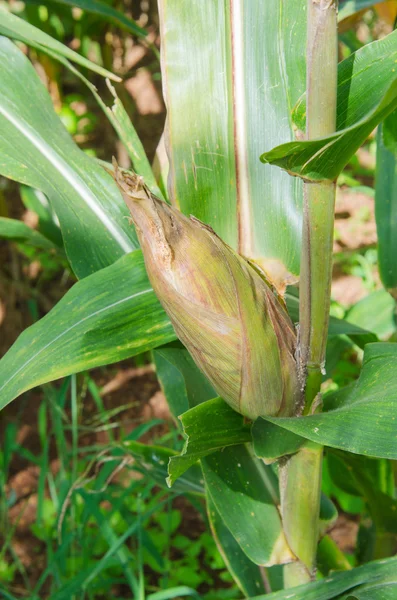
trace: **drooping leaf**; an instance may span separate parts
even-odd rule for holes
[[[211,530],[217,544],[219,550],[228,568],[237,584],[246,597],[250,598],[256,595],[265,593],[265,591],[262,574],[258,566],[252,562],[242,550],[224,523],[211,499],[207,498],[208,514]]]
[[[225,448],[222,452],[217,452],[201,460],[207,490],[216,508],[225,524],[242,549],[251,561],[259,565],[268,566],[285,563],[293,559],[285,539],[277,506],[278,502],[276,477],[272,470],[251,455],[245,446],[233,446]]]
[[[46,0],[42,3],[51,7],[55,4],[68,5],[66,6],[77,7],[88,13],[94,14],[108,22],[111,22],[123,29],[131,33],[140,37],[146,37],[147,31],[142,28],[132,19],[123,13],[107,3],[100,0]]]
[[[40,384],[93,367],[116,362],[176,339],[172,327],[148,282],[141,252],[137,251],[123,257],[114,264],[78,282],[44,318],[25,330],[0,362],[0,409],[22,392]]]
[[[270,149],[275,145],[293,139],[291,109],[305,88],[305,62],[306,6],[299,0],[287,0],[283,2],[245,2],[241,0],[220,2],[161,0],[159,9],[162,25],[163,77],[168,115],[168,150],[170,166],[169,197],[187,214],[191,214],[211,225],[224,240],[247,256],[263,261],[275,278],[283,279],[285,270],[299,274],[301,217],[301,184],[284,173],[261,166],[258,160],[263,144]],[[275,23],[264,34],[258,23]]]
[[[395,67],[397,58],[397,30],[382,39],[366,45],[339,64],[338,71],[337,129],[336,133],[324,138],[308,141],[292,142],[280,145],[261,155],[262,162],[278,166],[309,181],[334,180],[339,174],[351,157],[367,138],[374,128],[397,107],[397,71]],[[304,130],[306,113],[305,95],[303,96],[295,111],[295,121],[300,130]]]
[[[266,417],[266,419],[301,436],[320,444],[346,450],[353,453],[382,458],[397,459],[397,380],[395,376],[397,365],[397,346],[391,343],[375,343],[366,345],[364,356],[363,366],[359,379],[349,394],[345,395],[342,402],[334,410],[299,418],[274,418]]]
[[[356,592],[355,588],[364,584],[377,583],[383,579],[394,577],[397,566],[397,558],[393,557],[386,560],[374,561],[349,571],[333,573],[323,579],[307,584],[262,596],[255,597],[255,600],[329,600],[340,599],[342,594],[347,593],[354,596]],[[369,600],[368,596],[365,600]]]
[[[250,426],[244,424],[244,417],[233,410],[219,397],[205,402],[190,410],[180,416],[186,438],[186,442],[181,455],[171,458],[168,469],[169,476],[167,480],[170,488],[178,477],[184,473],[188,468],[202,458],[229,446],[242,444],[251,440]]]
[[[37,248],[48,250],[60,250],[47,238],[21,221],[4,217],[0,217],[0,238],[2,238],[27,243]]]
[[[125,218],[128,213],[117,187],[111,176],[91,158],[79,149],[70,137],[54,111],[50,97],[27,58],[9,39],[0,36],[0,76],[3,84],[0,96],[0,174],[43,191],[51,202],[60,222],[66,252],[73,269],[78,277],[83,277],[112,263],[124,254],[138,247],[134,230]]]
[[[375,209],[378,239],[378,266],[383,285],[393,293],[397,299],[397,169],[397,112],[393,112],[378,129],[377,138],[377,152],[375,198]]]
[[[50,50],[51,56],[58,55],[65,58],[101,75],[115,81],[120,81],[120,78],[107,70],[84,57],[28,22],[18,17],[7,10],[3,7],[0,7],[0,35],[16,40],[20,41],[45,53]]]

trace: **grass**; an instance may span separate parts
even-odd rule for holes
[[[34,400],[31,394],[24,397],[25,408],[38,422],[31,425],[39,434],[33,449],[17,441],[22,429],[23,414],[5,426],[1,456],[0,500],[3,541],[0,557],[0,590],[5,598],[40,598],[86,600],[125,597],[163,599],[186,595],[200,595],[205,598],[236,598],[239,593],[226,569],[210,534],[206,530],[206,514],[200,497],[187,494],[183,497],[159,485],[159,478],[153,476],[150,466],[136,461],[115,449],[115,440],[150,438],[158,444],[180,449],[182,441],[174,426],[156,418],[139,424],[127,435],[122,413],[129,404],[106,410],[99,388],[90,374],[66,378],[59,386],[47,385],[40,389],[40,396],[35,409],[29,408]],[[20,465],[19,478],[34,470],[38,476],[23,498],[23,489],[14,490],[12,476]],[[82,402],[88,396],[93,400],[94,412],[89,419],[84,415]],[[22,545],[29,554],[30,564],[18,557]],[[159,437],[151,433],[161,427],[163,432]],[[219,590],[212,593],[214,583]],[[107,441],[97,442],[105,436]]]

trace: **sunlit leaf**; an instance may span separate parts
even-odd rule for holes
[[[113,265],[77,282],[48,315],[24,331],[0,362],[0,409],[22,392],[40,384],[74,373],[101,365],[112,363],[140,353],[175,339],[172,327],[148,282],[141,252],[137,251],[123,257]]]

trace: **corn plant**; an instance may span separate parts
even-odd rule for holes
[[[150,350],[163,390],[186,441],[182,454],[121,440],[118,448],[157,468],[170,487],[186,479],[205,495],[211,529],[229,570],[246,598],[268,594],[269,599],[396,598],[397,511],[393,465],[397,455],[397,349],[393,342],[380,341],[370,324],[329,318],[336,180],[352,156],[378,125],[378,150],[376,197],[380,275],[393,307],[397,292],[397,263],[395,254],[397,62],[397,31],[362,47],[338,64],[338,0],[159,1],[163,88],[167,110],[166,137],[167,159],[163,172],[154,174],[132,124],[110,82],[114,103],[109,109],[74,63],[117,81],[114,76],[9,12],[1,11],[0,68],[3,85],[0,97],[0,173],[45,194],[59,222],[62,242],[4,217],[1,221],[1,234],[64,253],[79,281],[46,316],[24,332],[0,362],[0,407],[34,386],[101,365],[109,364]],[[59,61],[89,86],[128,150],[134,170],[127,172],[114,165],[103,165],[83,153],[62,128],[48,95],[27,58],[12,40],[20,40]],[[349,560],[327,533],[339,513],[323,489],[335,496],[335,489],[363,500],[372,528],[362,526],[361,552]],[[324,395],[321,387],[337,344],[341,339],[363,352],[361,373],[356,383]],[[375,1],[340,1],[339,20],[349,19]],[[168,471],[158,465],[168,462]]]

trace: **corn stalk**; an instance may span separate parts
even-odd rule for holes
[[[304,392],[303,414],[309,414],[318,407],[328,328],[332,267],[332,246],[334,221],[335,181],[326,181],[304,184],[304,204],[300,291],[299,365]],[[315,574],[315,561],[319,530],[319,507],[321,487],[322,447],[312,442],[286,461],[280,470],[281,499],[284,529],[291,548],[298,561],[285,567],[285,583],[288,587],[312,580]],[[307,105],[306,138],[310,140],[326,136],[334,132],[336,124],[337,56],[337,0],[308,0],[307,59]]]

